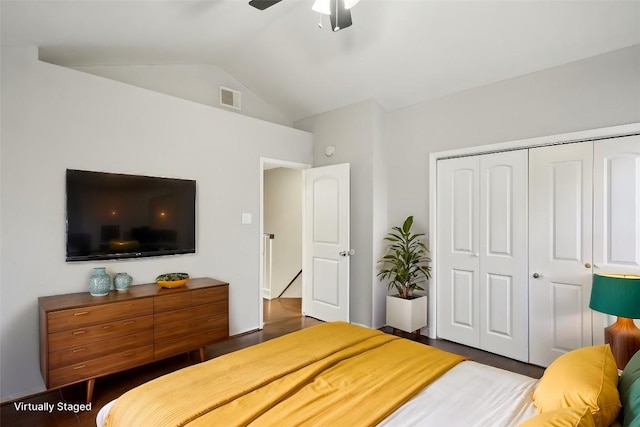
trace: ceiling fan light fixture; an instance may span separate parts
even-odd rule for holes
[[[321,14],[328,15],[330,15],[330,0],[315,0],[315,1],[312,7],[312,10]]]
[[[360,0],[346,0],[344,1],[345,7],[346,9],[350,9],[356,5]]]
[[[325,15],[331,15],[331,0],[315,0],[315,1],[312,7],[312,10]],[[350,9],[356,5],[360,0],[344,0],[344,9]]]

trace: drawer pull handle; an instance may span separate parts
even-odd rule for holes
[[[133,351],[128,351],[124,353],[124,356],[127,357],[134,355],[135,352]]]
[[[124,326],[129,325],[135,323],[135,321],[133,320],[129,320],[131,321],[127,321],[123,323]]]
[[[77,331],[73,331],[72,335],[78,335],[83,334],[87,332],[86,330],[79,330]]]
[[[76,316],[80,316],[85,315],[89,313],[88,311],[85,311],[81,312],[77,312],[72,315]]]
[[[86,367],[86,365],[82,364],[84,365],[79,365],[74,367],[73,369],[75,370],[82,369]]]
[[[86,348],[82,347],[83,348],[78,348],[73,350],[72,352],[75,353],[81,352],[86,350]]]

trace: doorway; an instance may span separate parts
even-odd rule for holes
[[[260,189],[260,225],[261,247],[260,280],[259,290],[262,303],[260,308],[263,327],[268,322],[276,321],[283,317],[288,318],[302,316],[302,247],[303,181],[302,170],[310,167],[310,165],[272,159],[262,158],[260,164],[261,184]]]

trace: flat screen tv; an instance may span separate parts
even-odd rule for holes
[[[195,253],[196,235],[196,182],[192,180],[120,174],[66,169],[66,261],[79,261],[145,257],[191,253]]]

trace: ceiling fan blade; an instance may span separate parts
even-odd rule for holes
[[[345,8],[345,4],[344,0],[330,0],[331,4],[330,11],[331,27],[334,32],[348,27],[352,25],[352,22],[350,10]]]
[[[275,4],[280,2],[282,0],[251,0],[248,4],[260,10],[263,10],[274,5]]]

